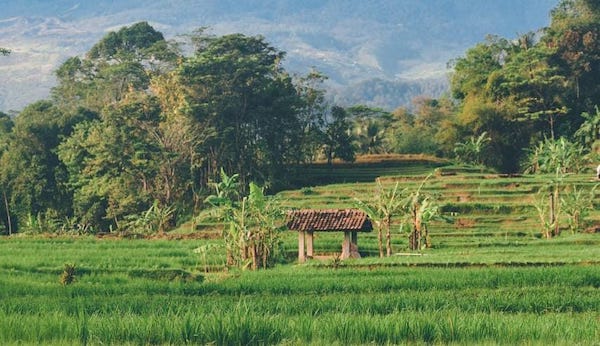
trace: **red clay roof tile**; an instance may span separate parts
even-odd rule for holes
[[[372,224],[366,213],[362,211],[354,209],[332,209],[322,210],[305,209],[301,210],[293,210],[288,212],[288,218],[287,225],[290,230],[303,231],[353,231],[368,232],[372,230]]]

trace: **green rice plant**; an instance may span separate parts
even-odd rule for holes
[[[302,265],[279,264],[267,271],[213,271],[227,260],[221,251],[207,251],[204,255],[193,252],[200,247],[219,246],[220,239],[185,239],[179,240],[98,238],[90,236],[17,236],[0,238],[0,344],[78,345],[83,344],[281,344],[290,345],[437,344],[530,345],[567,344],[594,345],[600,337],[598,322],[600,307],[600,238],[595,234],[569,232],[545,241],[530,235],[540,227],[530,197],[544,185],[549,175],[500,178],[492,173],[459,173],[451,176],[432,177],[426,191],[441,195],[440,202],[460,213],[460,218],[474,221],[470,227],[434,221],[433,248],[423,250],[419,256],[403,254],[379,259],[376,234],[361,234],[359,241],[362,259],[345,262],[336,269],[331,260],[314,260]],[[354,193],[365,194],[376,186],[371,182],[363,184],[349,183],[314,187],[315,195],[303,195],[299,190],[282,192],[281,201],[292,208],[304,203],[310,207],[351,207]],[[324,254],[339,254],[342,236],[334,233],[318,234],[315,240],[315,250]],[[165,272],[183,272],[191,274],[203,269],[202,263],[210,267],[203,281],[173,280],[145,277]],[[282,250],[292,264],[297,253],[297,233],[281,232]],[[63,271],[65,263],[77,263],[77,284],[62,286],[55,283]],[[568,175],[563,182],[587,193],[597,184],[584,175]],[[421,179],[403,176],[381,180],[386,187],[416,187]],[[393,228],[394,249],[407,249],[406,239]],[[600,220],[600,209],[590,209],[588,221]]]

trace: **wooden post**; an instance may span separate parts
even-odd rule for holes
[[[299,235],[298,240],[298,260],[300,263],[304,263],[306,259],[305,252],[305,232],[303,231],[299,231],[298,234]]]
[[[314,232],[312,231],[308,231],[307,234],[306,245],[307,247],[306,252],[306,256],[308,259],[312,259],[314,255],[313,243],[314,237]]]
[[[344,234],[344,238],[342,246],[342,250],[341,259],[345,259],[350,258],[351,240],[351,232],[345,230]]]
[[[354,231],[352,233],[351,231],[351,236],[350,253],[350,257],[353,258],[361,258],[360,254],[358,251],[357,239],[358,237],[358,232]]]

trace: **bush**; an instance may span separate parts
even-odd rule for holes
[[[66,264],[65,263],[63,272],[61,275],[59,280],[61,284],[65,286],[68,285],[72,284],[76,279],[76,268],[74,264]]]

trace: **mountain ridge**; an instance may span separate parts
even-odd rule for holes
[[[68,57],[83,54],[107,32],[140,21],[147,21],[169,39],[207,25],[212,33],[219,35],[236,32],[251,35],[261,35],[276,48],[288,52],[284,65],[289,72],[304,74],[314,67],[329,77],[327,87],[332,98],[348,104],[361,103],[391,109],[406,103],[410,96],[400,97],[401,101],[393,102],[394,92],[380,99],[390,100],[383,102],[356,95],[356,88],[370,81],[383,80],[389,88],[393,83],[404,89],[420,89],[414,85],[421,85],[426,90],[446,79],[448,61],[463,54],[465,50],[490,34],[511,38],[547,25],[549,21],[549,11],[559,0],[501,1],[461,0],[395,1],[373,0],[312,0],[300,2],[280,0],[220,0],[158,0],[150,2],[139,0],[116,1],[102,0],[93,2],[69,0],[23,0],[0,5],[0,47],[10,48],[14,53],[0,60],[0,110],[20,109],[28,103],[47,96],[55,82],[52,72]]]

